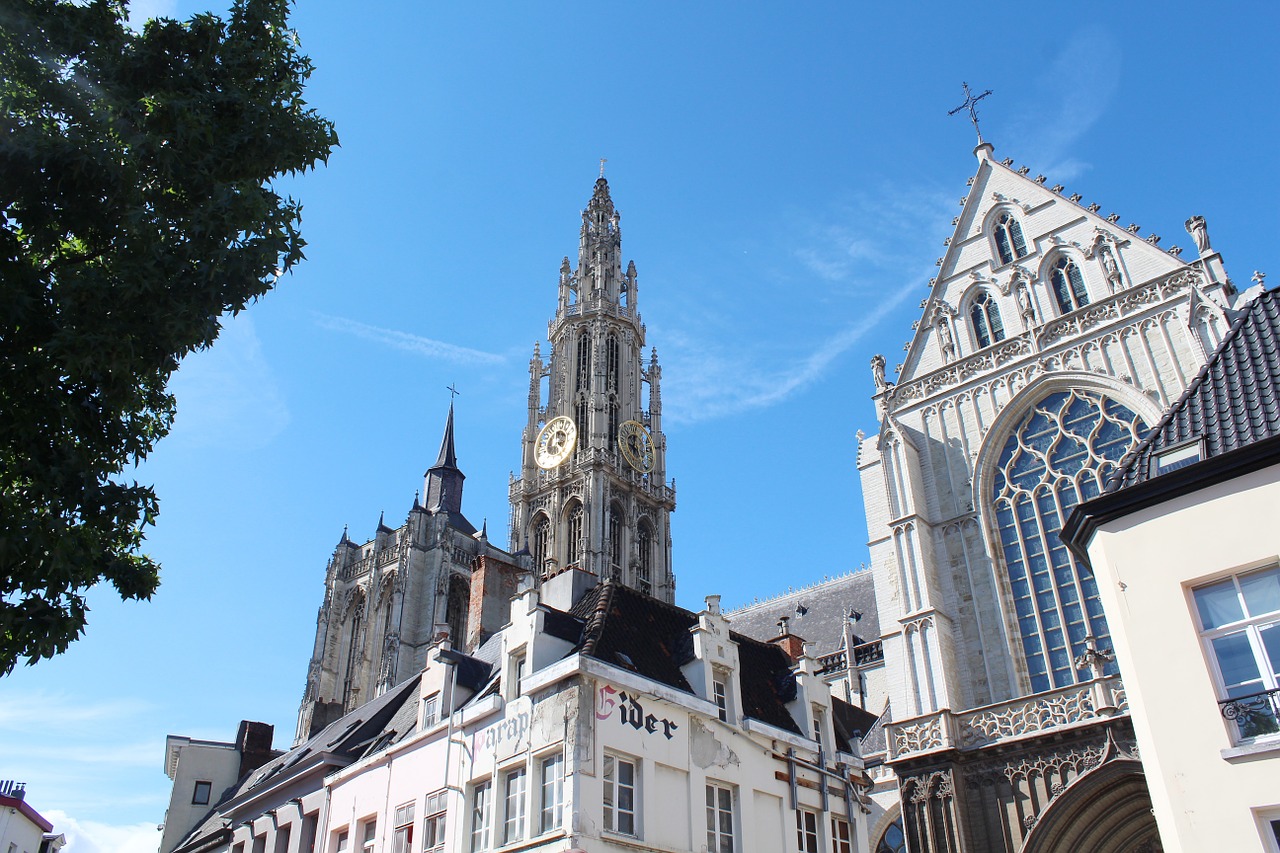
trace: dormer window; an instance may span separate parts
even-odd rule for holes
[[[976,341],[979,348],[987,347],[993,343],[1004,339],[1005,335],[998,307],[988,291],[984,290],[974,299],[970,309],[970,317]]]
[[[1026,255],[1027,251],[1020,224],[1010,211],[999,214],[993,229],[993,234],[1001,265],[1007,264]]]
[[[723,722],[728,722],[729,718],[728,693],[728,674],[717,667],[712,674],[712,697],[717,709],[718,718]]]
[[[1068,313],[1088,304],[1089,300],[1080,268],[1071,257],[1063,255],[1054,263],[1050,273],[1051,288],[1061,313]]]

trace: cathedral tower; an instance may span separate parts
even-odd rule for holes
[[[622,267],[619,216],[610,197],[607,181],[601,176],[582,218],[578,263],[575,270],[566,256],[560,267],[557,310],[547,333],[552,348],[545,363],[537,345],[531,360],[527,424],[524,430],[521,477],[511,479],[511,548],[527,548],[540,581],[571,568],[619,581],[670,603],[675,598],[668,517],[675,505],[674,486],[665,482],[665,437],[661,430],[660,370],[655,350],[645,357],[645,329],[639,314],[635,263]]]
[[[318,614],[316,638],[300,712],[295,744],[307,739],[338,718],[421,671],[430,647],[446,631],[460,645],[474,627],[470,621],[473,572],[481,563],[512,565],[512,557],[494,545],[464,517],[461,507],[464,475],[456,462],[453,409],[451,405],[436,463],[425,473],[421,503],[416,495],[403,524],[393,529],[380,516],[374,537],[361,545],[344,532],[326,568],[324,599]]]

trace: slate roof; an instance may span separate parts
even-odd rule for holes
[[[415,676],[337,720],[300,745],[278,755],[257,769],[248,773],[225,791],[212,809],[191,832],[176,845],[174,850],[196,849],[228,827],[227,816],[232,801],[256,787],[272,782],[276,776],[318,755],[331,755],[339,766],[344,766],[376,747],[380,748],[413,732],[417,723],[416,705],[419,677]]]
[[[788,616],[788,632],[816,645],[818,657],[843,648],[843,622],[847,613],[853,611],[861,614],[861,618],[852,623],[853,632],[860,642],[870,642],[880,639],[880,635],[872,572],[863,570],[839,577],[726,613],[734,629],[743,634],[766,642],[779,636],[778,619]]]
[[[697,614],[651,597],[609,579],[587,592],[570,610],[569,614],[582,620],[584,625],[576,651],[610,664],[632,670],[642,676],[690,694],[695,693],[680,668],[694,658],[691,629],[698,623]],[[792,662],[781,648],[732,631],[729,637],[738,644],[740,662],[739,683],[746,716],[795,733],[801,733],[785,704],[797,695]]]
[[[1165,450],[1196,439],[1203,439],[1203,459],[1209,459],[1280,435],[1280,290],[1264,291],[1244,307],[1209,360],[1179,398],[1139,444],[1126,456],[1108,482],[1108,493],[1146,481],[1154,475],[1152,459]]]

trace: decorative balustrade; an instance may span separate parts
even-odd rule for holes
[[[1112,676],[958,713],[945,709],[935,713],[888,724],[888,745],[892,759],[941,749],[969,750],[978,749],[997,742],[1034,736],[1055,729],[1085,724],[1128,712],[1127,699],[1120,678]]]
[[[1230,699],[1219,702],[1220,710],[1223,718],[1234,723],[1240,739],[1251,739],[1280,733],[1280,689],[1273,689]]]
[[[675,488],[662,482],[652,475],[638,473],[621,461],[617,452],[611,449],[595,447],[577,449],[568,463],[551,470],[536,470],[531,478],[512,478],[508,491],[514,498],[526,492],[539,491],[545,487],[573,477],[582,472],[590,470],[595,463],[602,462],[607,464],[641,491],[660,502],[675,502]]]
[[[854,667],[861,667],[877,663],[884,659],[882,641],[878,640],[858,645],[853,648],[854,662]],[[840,649],[817,658],[818,674],[827,674],[844,670],[848,668],[848,656],[846,650]]]

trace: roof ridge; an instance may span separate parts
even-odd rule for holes
[[[827,577],[823,579],[798,588],[789,588],[787,592],[779,593],[769,598],[757,600],[745,605],[727,610],[726,615],[740,614],[749,610],[776,602],[793,595],[814,590],[822,586],[865,574],[870,572],[871,568],[864,563],[859,568],[849,570],[843,574],[832,577]]]
[[[599,587],[595,604],[590,616],[586,621],[583,631],[584,640],[580,652],[593,657],[596,653],[596,648],[602,633],[604,622],[612,601],[617,585],[611,577],[605,580]]]

